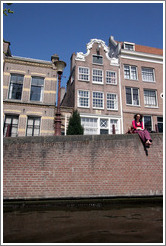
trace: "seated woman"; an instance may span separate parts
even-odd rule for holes
[[[134,129],[133,133],[134,131],[134,133],[138,133],[141,139],[146,146],[148,146],[152,144],[152,140],[149,133],[146,129],[144,129],[142,121],[142,115],[138,114],[137,113],[134,117],[134,120],[132,121],[132,125]]]

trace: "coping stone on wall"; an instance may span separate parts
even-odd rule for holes
[[[140,137],[136,134],[116,134],[114,135],[76,135],[58,136],[44,136],[26,137],[7,137],[3,139],[3,143],[8,145],[9,144],[14,144],[33,143],[50,143],[55,142],[53,143],[64,142],[69,142],[78,141],[76,142],[83,141],[92,141],[111,140],[121,140],[123,141],[131,139],[135,140],[139,138]],[[163,136],[163,134],[161,133],[151,133],[152,139],[156,137]]]

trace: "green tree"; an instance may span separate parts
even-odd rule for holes
[[[13,11],[9,8],[5,8],[4,10],[3,8],[3,14],[6,16],[8,16],[9,13],[12,13],[13,15],[14,11]],[[13,4],[11,3],[4,3],[9,6]]]
[[[81,120],[79,112],[76,110],[74,110],[72,115],[71,116],[69,120],[69,122],[67,130],[67,135],[83,135],[84,130],[82,126],[81,125]]]

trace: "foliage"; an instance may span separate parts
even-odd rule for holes
[[[6,16],[8,16],[9,13],[13,14],[15,12],[13,11],[9,8],[5,8],[4,10],[3,8],[3,14]],[[11,5],[13,4],[11,3],[6,3],[6,5],[10,6]]]
[[[81,125],[81,120],[79,112],[76,110],[74,110],[72,115],[71,116],[69,120],[69,123],[67,131],[67,135],[83,135],[84,130],[82,126]]]

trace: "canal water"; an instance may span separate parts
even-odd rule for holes
[[[3,221],[3,242],[6,243],[163,243],[163,210],[162,205],[144,205],[138,206],[133,205],[129,207],[125,206],[112,206],[93,208],[93,204],[90,208],[69,208],[64,210],[53,208],[49,209],[33,210],[31,211],[22,209],[8,212],[4,212]]]

